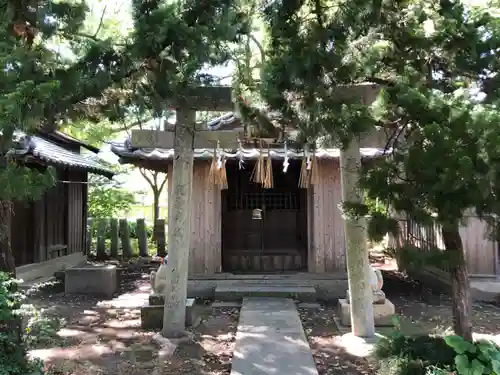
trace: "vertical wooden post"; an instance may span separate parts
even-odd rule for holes
[[[147,257],[149,256],[148,251],[148,241],[147,230],[145,220],[144,218],[138,218],[136,221],[137,225],[136,234],[138,239],[139,255],[139,256],[143,257]]]
[[[111,218],[110,221],[110,255],[112,259],[118,259],[119,234],[118,225],[118,219],[114,218]]]
[[[194,128],[196,116],[196,110],[183,108],[177,110],[174,143],[174,152],[172,188],[169,217],[169,250],[167,266],[167,283],[169,287],[165,289],[165,299],[162,336],[167,337],[174,337],[184,334],[185,330],[186,300],[187,294],[189,251],[191,236],[191,212],[193,169],[194,150],[193,145]]]
[[[130,236],[128,223],[127,219],[120,219],[119,222],[119,227],[120,237],[122,248],[122,254],[124,259],[128,259],[131,258],[132,254],[132,249],[130,241]]]
[[[166,253],[166,247],[165,226],[165,219],[158,219],[156,223],[156,233],[157,239],[156,237],[157,249],[157,256],[164,257],[165,257]]]
[[[107,219],[104,218],[100,218],[98,221],[97,232],[97,245],[96,247],[97,259],[100,260],[104,259],[106,256],[106,246],[105,242],[106,238],[107,220]]]

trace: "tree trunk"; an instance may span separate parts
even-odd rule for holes
[[[362,217],[358,218],[344,213],[344,221],[348,279],[349,295],[351,311],[351,318],[352,334],[361,337],[371,337],[375,335],[373,303],[373,298],[370,283],[370,265],[367,244],[367,235],[366,218]],[[363,192],[358,188],[361,165],[361,158],[358,138],[351,141],[347,148],[340,153],[342,201],[348,203],[363,203]]]
[[[158,229],[157,224],[159,217],[159,207],[160,193],[157,189],[153,189],[153,224],[154,222],[153,229],[153,239],[152,237],[153,242],[156,242],[158,238]]]
[[[12,252],[11,245],[11,230],[12,208],[12,203],[9,201],[0,201],[0,271],[11,274],[14,278],[16,276],[15,265],[15,260]]]
[[[472,341],[471,300],[467,266],[462,241],[459,232],[459,227],[457,223],[456,225],[444,226],[443,224],[442,231],[443,241],[447,252],[450,252],[451,259],[450,264],[450,272],[452,287],[452,300],[453,322],[453,327],[456,334],[461,336],[468,341]]]
[[[190,227],[193,166],[193,135],[196,111],[190,110],[177,110],[177,119],[175,129],[172,191],[170,204],[169,223],[168,255],[167,270],[167,282],[165,290],[165,300],[163,326],[162,333],[164,337],[174,337],[185,334],[185,313],[187,293],[188,269],[188,262],[191,233]]]

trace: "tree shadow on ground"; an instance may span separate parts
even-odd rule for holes
[[[53,338],[51,346],[31,351],[31,355],[44,359],[54,365],[64,373],[73,373],[81,375],[100,374],[124,374],[133,375],[174,373],[179,375],[215,373],[229,374],[232,351],[238,318],[239,309],[220,309],[212,314],[212,310],[205,306],[202,323],[197,327],[192,328],[193,340],[179,345],[171,358],[162,358],[159,354],[161,349],[153,338],[156,332],[142,330],[140,326],[140,307],[146,302],[150,292],[149,269],[145,271],[133,266],[123,270],[119,290],[112,299],[106,300],[95,296],[65,295],[63,283],[54,283],[32,291],[27,301],[39,308],[46,308],[45,313],[55,317],[65,319],[65,324]]]

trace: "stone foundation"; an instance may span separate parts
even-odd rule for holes
[[[118,289],[118,280],[117,269],[115,265],[92,265],[88,264],[80,267],[69,268],[65,272],[65,293],[74,294],[86,294],[100,296],[111,297]]]
[[[86,264],[87,258],[86,256],[79,252],[75,252],[68,255],[36,263],[24,265],[16,268],[16,275],[17,279],[21,280],[25,283],[35,283],[39,280],[46,279],[53,277],[55,272],[63,271],[72,267],[77,267],[82,264]]]
[[[151,294],[149,298],[149,304],[141,308],[141,327],[144,329],[162,329],[163,325],[164,299],[162,295]],[[200,319],[198,316],[195,306],[195,299],[189,297],[186,301],[186,318],[185,322],[186,326],[196,326]]]
[[[386,299],[385,299],[384,303],[373,304],[374,314],[375,326],[393,326],[393,318],[395,314],[395,307],[393,303]],[[350,309],[350,305],[348,299],[339,299],[339,312],[341,324],[345,326],[351,326]]]
[[[339,298],[344,298],[348,285],[346,272],[337,272],[316,274],[307,272],[281,275],[272,274],[268,275],[255,275],[251,274],[247,275],[236,275],[229,273],[220,273],[212,275],[190,275],[188,282],[188,298],[214,298],[216,287],[229,287],[244,282],[253,285],[259,284],[265,286],[271,285],[276,286],[303,286],[314,287],[316,290],[316,298],[321,301],[337,302]]]

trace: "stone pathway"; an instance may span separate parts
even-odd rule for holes
[[[243,300],[236,338],[235,348],[233,354],[231,375],[318,375],[315,363],[301,323],[297,309],[292,299],[278,298],[268,298],[250,297]]]

